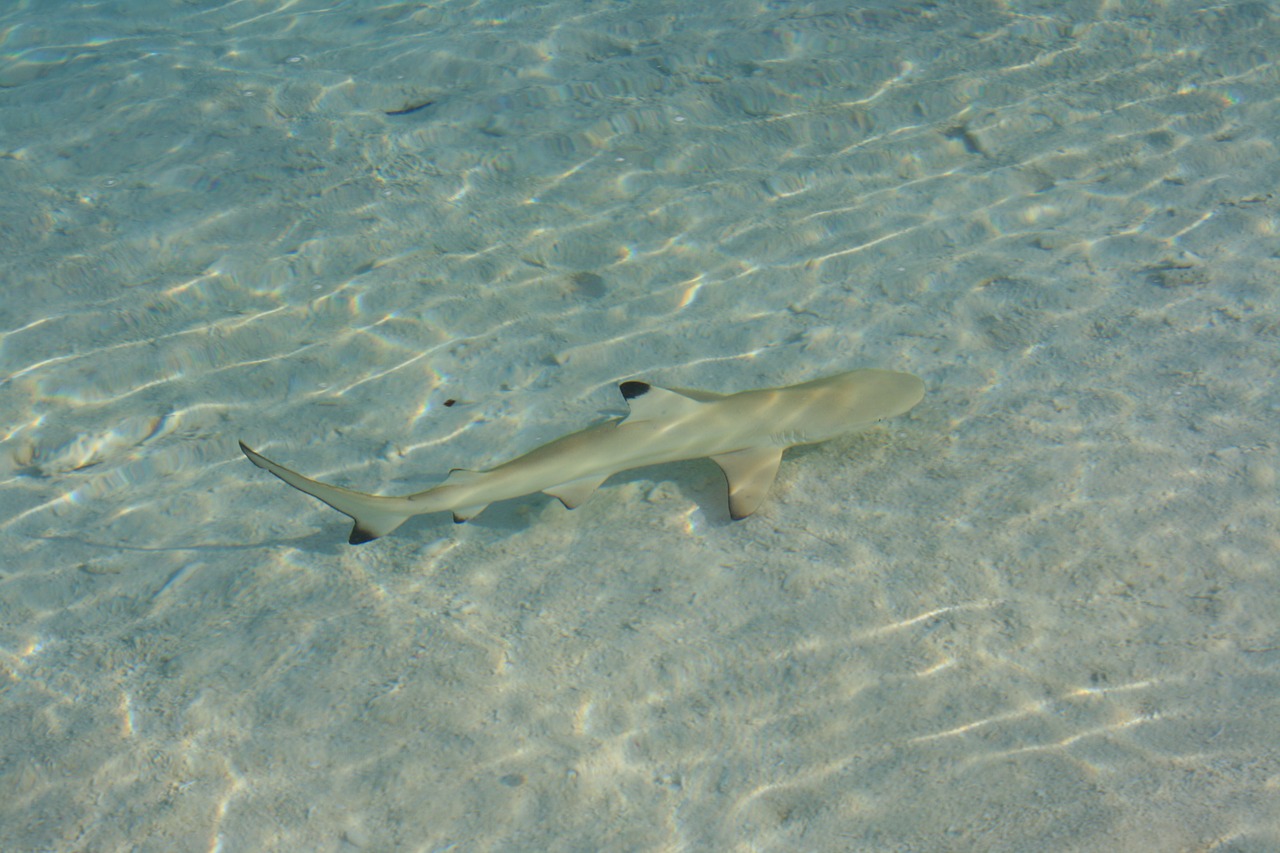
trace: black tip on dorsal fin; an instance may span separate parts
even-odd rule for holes
[[[631,400],[644,395],[650,390],[651,386],[647,383],[640,381],[627,381],[619,384],[619,389],[625,400]]]

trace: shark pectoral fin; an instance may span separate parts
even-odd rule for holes
[[[604,481],[608,475],[601,476],[593,475],[541,490],[545,494],[558,498],[566,508],[571,510],[585,502]]]
[[[392,532],[414,513],[404,511],[402,499],[377,496],[339,487],[313,480],[271,461],[240,442],[239,447],[250,461],[294,487],[314,497],[353,519],[355,523],[349,538],[349,544],[362,544]]]
[[[735,520],[740,520],[755,512],[773,483],[782,457],[782,449],[770,447],[760,447],[736,451],[711,457],[720,467],[726,476],[728,483],[730,515]]]
[[[629,381],[619,384],[619,390],[628,404],[630,413],[619,425],[630,424],[646,421],[672,421],[690,417],[702,406],[701,402],[677,392],[640,381]]]

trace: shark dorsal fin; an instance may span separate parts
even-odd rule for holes
[[[730,513],[733,520],[739,520],[752,514],[757,509],[774,481],[782,456],[782,449],[774,447],[758,447],[740,450],[711,457],[724,472],[728,482]]]
[[[629,381],[620,384],[619,389],[629,406],[630,414],[620,424],[634,424],[646,421],[675,420],[690,416],[698,410],[702,403],[678,392],[640,381]]]

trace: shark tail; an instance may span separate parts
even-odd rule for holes
[[[314,497],[351,518],[355,522],[349,538],[349,544],[360,544],[371,541],[392,532],[413,515],[421,511],[404,498],[377,496],[323,483],[303,476],[272,461],[255,452],[241,441],[240,448],[252,463],[269,472],[290,485]]]

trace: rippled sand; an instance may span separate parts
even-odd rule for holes
[[[57,12],[20,1],[0,12],[0,437],[0,850],[1266,850],[1280,847],[1278,434],[1277,167],[1280,17],[1260,4],[953,4],[721,4],[699,13],[666,2],[511,4],[145,3]],[[630,378],[729,392],[867,366],[915,372],[929,385],[923,404],[880,430],[787,455],[771,497],[749,521],[728,520],[720,472],[705,460],[620,474],[573,513],[541,495],[496,505],[468,526],[428,516],[367,547],[347,547],[345,519],[255,470],[237,451],[238,438],[307,473],[367,491],[416,492],[458,467],[485,468],[620,409],[615,383]]]

